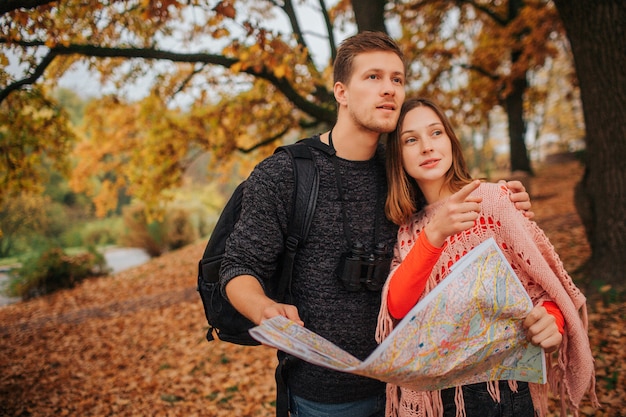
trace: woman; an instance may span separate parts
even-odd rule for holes
[[[533,302],[534,308],[524,321],[527,339],[549,352],[558,351],[558,361],[553,367],[547,354],[548,378],[551,387],[561,398],[563,415],[568,407],[576,413],[582,396],[588,391],[596,405],[593,362],[587,332],[585,298],[573,283],[544,233],[512,205],[506,188],[500,185],[472,180],[463,157],[460,143],[444,113],[433,103],[425,99],[410,99],[404,103],[396,130],[390,135],[387,146],[387,170],[389,189],[386,205],[386,215],[400,226],[390,276],[384,288],[376,339],[381,342],[419,299],[448,275],[451,266],[470,250],[489,237],[494,238],[517,274]],[[547,415],[547,386],[516,381],[492,381],[431,392],[417,392],[391,385],[387,386],[387,416],[452,416],[483,417],[512,415],[518,417]],[[455,217],[447,217],[451,207],[457,208]],[[415,214],[415,207],[425,207]]]

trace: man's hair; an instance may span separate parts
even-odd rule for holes
[[[341,43],[334,62],[333,83],[340,82],[346,84],[352,75],[354,58],[358,55],[366,52],[385,51],[394,52],[401,60],[406,67],[404,56],[397,43],[389,36],[382,32],[364,31],[346,39]]]

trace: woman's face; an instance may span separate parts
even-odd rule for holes
[[[451,142],[440,119],[432,109],[426,106],[420,106],[409,111],[403,120],[399,136],[402,153],[402,162],[406,171],[417,183],[429,202],[432,202],[430,197],[434,192],[439,193],[444,185],[445,175],[452,166],[452,149]]]

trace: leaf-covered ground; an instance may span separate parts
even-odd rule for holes
[[[201,242],[111,277],[87,280],[76,288],[31,301],[0,307],[0,416],[273,416],[275,352],[266,347],[242,347],[219,342],[207,343],[204,338],[206,327],[201,304],[195,289],[196,264],[205,244]],[[538,169],[532,184],[533,207],[538,221],[552,241],[569,271],[575,271],[590,254],[582,227],[572,205],[573,186],[582,173],[579,163],[566,161]],[[582,416],[624,416],[626,357],[625,303],[606,305],[590,301],[590,336],[596,361],[598,396],[603,408],[593,410],[586,399],[582,405]]]

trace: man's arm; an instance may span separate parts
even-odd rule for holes
[[[261,285],[256,278],[250,275],[240,275],[232,279],[226,284],[225,291],[230,302],[238,311],[258,326],[264,320],[279,315],[286,317],[299,324],[304,325],[299,316],[297,308],[292,305],[278,303],[266,295]]]

